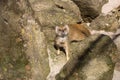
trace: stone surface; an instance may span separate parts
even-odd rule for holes
[[[35,14],[38,18],[40,22],[43,27],[47,26],[51,27],[62,24],[74,23],[82,21],[81,20],[81,18],[79,8],[70,0],[50,0],[44,1],[46,0],[39,0],[41,1],[37,0],[30,0],[30,3],[32,8],[35,12]]]
[[[1,36],[0,43],[0,52],[2,57],[0,57],[0,61],[1,65],[0,70],[0,79],[3,80],[41,80],[39,79],[45,80],[50,71],[49,68],[48,57],[47,50],[47,46],[46,39],[44,34],[41,30],[41,26],[39,24],[39,20],[38,22],[35,18],[34,12],[31,8],[30,3],[29,4],[28,0],[24,0],[14,1],[16,0],[11,1],[5,0],[6,1],[1,0],[0,4],[2,4],[0,8],[2,9],[0,12],[1,16],[0,17],[0,38]]]
[[[120,78],[119,74],[120,76],[120,38],[119,33],[120,35],[120,30],[119,28],[116,32],[116,35],[118,35],[114,40],[114,42],[116,45],[118,49],[118,56],[117,54],[118,58],[117,63],[116,63],[113,77],[113,80],[119,80]]]
[[[32,73],[31,80],[41,80],[39,79],[45,80],[47,76],[48,75],[50,70],[49,69],[48,55],[47,52],[47,44],[46,39],[44,34],[41,30],[39,25],[38,24],[35,20],[36,19],[32,18],[30,19],[29,17],[30,23],[28,20],[26,27],[23,28],[24,31],[26,31],[22,34],[26,39],[27,37],[26,41],[27,39],[26,46],[26,53],[29,58],[30,63],[32,68],[31,69]]]
[[[6,0],[2,1],[4,0],[0,1],[0,9],[1,7],[0,15],[1,13],[0,18],[0,57],[1,55],[0,60],[0,80],[10,80],[23,79],[27,78],[26,79],[30,76],[29,71],[30,73],[30,69],[28,70],[26,70],[25,66],[30,66],[29,63],[29,61],[25,53],[25,49],[23,45],[24,43],[24,41],[21,36],[20,31],[21,33],[21,28],[18,23],[20,15],[15,13],[16,12],[12,11],[11,10],[13,3],[13,1],[10,2]],[[26,75],[28,76],[25,76]]]
[[[102,30],[114,32],[119,28],[120,24],[120,13],[119,9],[114,9],[114,10],[110,12],[110,13],[106,15],[102,14],[96,18],[96,19],[92,21],[90,25],[91,29],[98,30]]]
[[[80,9],[83,20],[87,22],[90,22],[98,16],[99,16],[100,12],[101,14],[101,9],[103,5],[107,2],[109,1],[107,0],[73,0],[77,5],[79,8]]]
[[[116,55],[117,53],[117,49],[115,45],[111,39],[107,36],[101,35],[94,35],[89,38],[85,40],[78,44],[80,44],[80,45],[73,49],[73,48],[71,49],[75,50],[79,50],[79,52],[75,53],[74,52],[76,51],[73,51],[73,57],[71,57],[70,61],[67,62],[63,67],[60,72],[60,73],[57,74],[56,79],[57,80],[77,80],[75,79],[82,80],[112,80],[112,79],[114,68],[115,63],[111,60],[113,59],[112,56],[110,58],[111,53],[112,55]],[[77,43],[71,44],[73,47],[76,47],[72,45],[75,45]],[[82,54],[81,56],[79,55]],[[81,49],[80,47],[81,45]],[[87,45],[89,46],[86,46]]]
[[[60,55],[56,55],[56,50],[54,47],[54,42],[55,32],[54,27],[59,25],[70,24],[74,23],[81,22],[82,18],[81,17],[81,12],[84,19],[84,21],[90,21],[95,18],[100,14],[101,8],[102,5],[108,1],[106,0],[96,0],[98,1],[90,0],[83,0],[85,1],[77,0],[23,0],[1,0],[0,3],[0,39],[0,56],[1,54],[0,61],[0,80],[47,80],[55,80],[55,76],[58,74],[61,69],[68,68],[67,73],[67,79],[77,79],[79,78],[85,80],[95,80],[100,78],[103,80],[111,80],[113,72],[114,63],[112,62],[116,57],[116,55],[112,54],[110,58],[109,53],[109,52],[113,53],[111,52],[117,51],[115,47],[113,42],[111,41],[109,37],[102,35],[93,36],[89,37],[83,41],[74,43],[72,43],[70,47],[71,57],[70,61],[68,61],[67,63],[65,54],[62,50]],[[91,23],[91,28],[98,30],[101,29],[112,31],[116,30],[120,21],[119,9],[117,10],[113,10],[112,15],[103,15],[106,17],[99,17],[102,18],[97,21],[97,19]],[[109,21],[107,25],[105,22],[105,26],[102,22],[99,21],[105,20],[104,19]],[[114,41],[116,44],[119,43],[119,39],[117,37]],[[82,3],[76,3],[76,1],[80,1]],[[66,65],[70,65],[70,66],[65,68]],[[120,70],[118,66],[116,70]],[[69,75],[69,71],[70,73],[72,72],[73,73]],[[103,26],[101,27],[97,26],[99,25]],[[114,27],[110,27],[111,24]],[[107,46],[109,42],[110,46]],[[119,44],[116,46],[119,47]],[[101,69],[100,67],[102,67],[102,71]],[[101,70],[98,72],[96,71]],[[106,49],[106,51],[103,50]],[[95,54],[98,53],[98,55]],[[83,4],[85,3],[86,5]],[[83,6],[78,6],[81,5]],[[76,67],[74,66],[77,65]],[[105,76],[100,76],[103,75]]]

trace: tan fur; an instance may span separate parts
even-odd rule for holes
[[[80,41],[91,35],[88,29],[83,26],[84,25],[78,24],[69,24],[69,25],[56,27],[57,31],[56,29],[56,34],[57,36],[55,38],[55,45],[56,45],[58,50],[57,54],[60,54],[60,52],[59,48],[62,47],[65,49],[67,60],[69,60],[69,53],[70,55],[69,50],[69,45],[68,47],[69,43],[69,42],[76,41]],[[62,36],[58,34],[60,34],[59,29],[61,32],[64,31],[63,33],[66,33]]]
[[[78,24],[71,24],[69,25],[68,25],[70,29],[69,36],[68,34],[69,38],[70,42],[71,41],[75,40],[78,41],[82,40],[91,35],[88,29],[82,25]]]

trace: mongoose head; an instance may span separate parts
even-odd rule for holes
[[[57,36],[62,37],[64,37],[68,35],[69,33],[69,29],[68,25],[67,25],[60,27],[56,26],[55,31]]]

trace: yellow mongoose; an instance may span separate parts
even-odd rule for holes
[[[66,54],[67,60],[69,60],[69,45],[68,47],[69,43],[69,42],[76,41],[80,41],[84,39],[90,35],[91,35],[88,29],[83,26],[84,25],[78,24],[68,24],[70,25],[60,26],[56,26],[55,30],[56,34],[55,41],[55,45],[57,48],[57,54],[60,54],[60,48],[63,48],[64,49]]]

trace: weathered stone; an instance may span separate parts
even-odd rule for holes
[[[95,78],[99,80],[98,77],[104,73],[106,77],[102,76],[101,77],[101,79],[106,80],[111,80],[111,76],[113,71],[114,63],[112,63],[110,56],[109,58],[109,53],[110,51],[115,53],[116,49],[113,44],[111,40],[107,37],[102,35],[101,36],[92,36],[88,38],[83,41],[75,43],[72,43],[70,47],[71,56],[72,56],[69,62],[67,62],[65,54],[62,50],[60,55],[56,55],[56,50],[54,47],[54,40],[53,42],[55,35],[54,28],[56,25],[73,24],[71,23],[81,22],[81,18],[79,9],[76,5],[72,0],[1,0],[0,3],[0,15],[1,13],[0,20],[0,56],[1,54],[0,61],[0,80],[46,80],[46,78],[49,80],[55,80],[55,76],[59,72],[61,68],[66,69],[65,66],[67,65],[72,65],[66,68],[68,68],[68,72],[66,73],[65,78],[67,75],[67,79],[71,79],[73,80],[77,78],[83,79],[91,79],[91,75],[95,76],[97,77],[92,77],[92,80],[95,80]],[[100,2],[100,6],[98,3],[99,0],[97,2],[93,0],[89,1],[85,0],[85,1],[90,8],[86,7],[86,12],[82,11],[85,6],[86,5],[81,5],[84,7],[80,9],[82,12],[82,17],[83,15],[85,21],[89,20],[90,16],[90,20],[95,18],[99,15],[101,7],[106,1],[106,0]],[[92,8],[92,6],[97,4],[97,7]],[[103,70],[99,69],[99,66],[103,68]],[[116,16],[116,20],[118,18],[119,20],[119,16]],[[106,44],[111,44],[107,47]],[[97,70],[101,70],[98,73]],[[73,74],[69,75],[69,72]],[[114,18],[110,18],[113,19],[114,22]],[[66,61],[67,64],[65,65]],[[90,11],[90,13],[87,12]],[[98,53],[98,55],[95,54]],[[95,3],[92,2],[94,1]],[[117,43],[117,38],[116,41]],[[103,50],[105,49],[106,51]],[[98,74],[100,75],[95,75]],[[59,78],[61,77],[56,77]]]
[[[81,20],[80,11],[79,13],[79,9],[71,0],[65,1],[67,0],[46,0],[48,1],[44,0],[39,0],[41,1],[37,0],[30,0],[30,3],[32,8],[35,12],[35,16],[38,17],[39,20],[42,26],[44,27],[46,26],[51,27],[62,24],[66,24],[80,22]]]
[[[39,25],[35,23],[34,19],[31,19],[31,22],[27,24],[29,25],[26,26],[26,28],[24,28],[26,32],[25,31],[25,35],[29,36],[28,37],[28,42],[26,43],[27,47],[26,54],[27,52],[27,55],[31,58],[29,59],[32,67],[32,80],[38,80],[42,79],[40,80],[45,80],[49,72],[48,56],[47,51],[47,46],[46,42],[45,38],[46,40],[44,33],[40,31]]]
[[[71,51],[73,54],[73,56],[71,58],[64,66],[61,70],[56,77],[56,80],[77,80],[75,79],[82,80],[112,80],[112,79],[114,68],[115,63],[111,60],[114,58],[110,57],[110,55],[115,55],[116,52],[117,54],[117,49],[115,45],[111,39],[107,36],[103,35],[94,35],[85,40],[79,43],[75,43],[71,44]]]
[[[28,79],[35,80],[45,80],[49,72],[49,67],[47,49],[47,45],[45,36],[41,29],[41,27],[38,20],[36,20],[34,13],[33,15],[34,11],[31,8],[30,4],[28,0],[14,0],[10,1],[6,0],[5,1],[1,1],[0,4],[3,4],[1,5],[0,6],[1,9],[0,14],[1,14],[0,19],[0,38],[1,36],[0,43],[0,55],[2,56],[0,59],[0,79],[3,80],[30,80]]]
[[[120,78],[119,74],[120,76],[120,30],[119,28],[116,32],[116,36],[117,35],[115,39],[114,38],[114,43],[115,43],[118,49],[118,53],[117,58],[118,56],[117,62],[115,66],[114,75],[113,76],[113,80],[118,80]]]
[[[24,40],[22,38],[20,33],[21,27],[17,24],[19,17],[20,16],[12,11],[9,11],[11,10],[5,7],[8,7],[7,2],[5,1],[6,3],[2,3],[6,5],[1,5],[2,2],[0,3],[1,7],[0,15],[1,13],[0,20],[0,57],[1,55],[0,60],[0,80],[12,80],[28,78],[30,75],[30,74],[26,72],[29,72],[29,70],[27,71],[25,67],[27,65],[29,65],[30,67],[28,58],[25,53],[25,49],[23,45],[24,44]],[[25,76],[26,75],[28,76]]]
[[[119,12],[120,9],[114,9],[114,10],[110,12],[110,13],[106,15],[102,14],[96,18],[96,19],[91,22],[90,27],[91,29],[98,30],[102,30],[115,32],[118,28],[120,25],[120,10]]]
[[[65,64],[67,60],[66,59],[65,52],[64,54],[61,50],[60,55],[57,55],[57,51],[54,47],[54,43],[53,42],[49,42],[48,47],[49,60],[50,68],[50,72],[48,76],[47,75],[47,80],[57,80],[55,78],[56,74],[58,74],[60,70]]]
[[[107,0],[71,0],[73,1],[77,4],[81,12],[81,15],[84,21],[90,21],[90,22],[98,16],[99,16],[100,12],[101,14],[101,9],[103,5],[107,2],[109,1]]]

